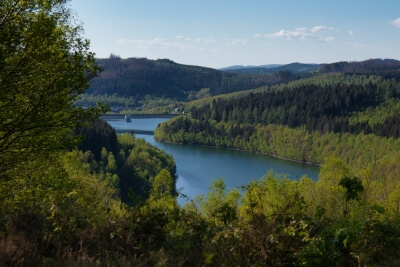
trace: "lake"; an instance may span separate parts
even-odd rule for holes
[[[290,179],[298,179],[305,175],[317,181],[319,173],[319,167],[312,165],[279,159],[268,156],[246,152],[217,148],[189,145],[172,144],[155,141],[153,135],[149,134],[140,134],[136,133],[136,138],[144,138],[147,142],[172,155],[176,162],[178,179],[176,185],[177,190],[186,195],[191,199],[195,196],[201,194],[206,195],[209,187],[212,181],[221,177],[224,178],[227,188],[234,188],[243,185],[247,185],[251,180],[261,178],[270,170],[280,174],[287,174]],[[132,118],[132,122],[126,122],[122,119],[116,119],[106,120],[116,131],[121,132],[142,131],[153,132],[159,123],[169,120],[169,118]],[[183,205],[186,199],[178,199],[179,204]]]

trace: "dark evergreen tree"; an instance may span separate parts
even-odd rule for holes
[[[93,123],[86,127],[80,127],[76,128],[75,133],[82,136],[83,141],[79,144],[78,149],[85,151],[91,150],[97,162],[101,159],[101,151],[103,147],[108,151],[116,155],[118,151],[117,142],[117,138],[115,130],[111,127],[108,123],[101,119],[97,119]]]

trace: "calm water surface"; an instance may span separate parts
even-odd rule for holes
[[[251,180],[261,178],[270,170],[280,174],[287,174],[290,179],[299,179],[301,176],[306,175],[314,180],[318,180],[319,168],[316,166],[283,160],[267,156],[245,152],[189,145],[169,144],[155,141],[153,135],[148,135],[136,134],[136,138],[144,138],[146,141],[172,155],[176,162],[178,178],[176,186],[181,193],[185,194],[190,198],[200,194],[207,194],[209,186],[214,179],[223,178],[228,188],[235,188],[235,187],[248,184]],[[129,132],[133,130],[139,130],[154,131],[159,123],[169,120],[164,118],[133,118],[131,123],[128,123],[123,120],[108,120],[108,123],[118,131],[125,130]],[[179,203],[182,204],[187,200],[179,199]]]

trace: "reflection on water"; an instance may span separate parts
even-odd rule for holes
[[[155,141],[152,135],[146,135],[136,134],[136,138],[143,138],[151,144],[165,151],[174,157],[177,167],[178,180],[176,186],[179,191],[191,198],[200,194],[207,194],[209,186],[214,179],[224,178],[227,188],[234,188],[239,186],[248,184],[251,180],[263,177],[270,170],[282,174],[286,174],[292,179],[298,179],[304,175],[306,175],[314,180],[318,179],[319,168],[316,166],[293,162],[262,155],[238,151],[198,146],[163,143]],[[112,120],[108,121],[114,128],[120,130],[125,129],[130,132],[132,129],[143,130],[154,130],[159,123],[169,119],[152,118],[138,119],[133,118],[131,123],[126,123],[122,120]],[[185,199],[179,199],[180,204],[184,203]]]

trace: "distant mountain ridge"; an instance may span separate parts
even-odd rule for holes
[[[313,72],[318,71],[318,68],[323,64],[307,64],[295,62],[296,63],[292,63],[284,65],[275,64],[269,65],[265,65],[254,67],[250,67],[240,68],[239,66],[236,68],[229,67],[221,70],[234,73],[255,74],[269,74],[274,73],[280,71],[290,71],[294,73],[302,73]]]
[[[283,65],[284,64],[265,64],[267,65],[253,66],[235,65],[227,67],[221,68],[218,70],[224,71],[237,70],[246,69],[263,68],[269,69],[279,67]]]
[[[240,65],[232,66],[220,69],[220,70],[233,73],[256,74],[269,74],[274,73],[280,71],[290,71],[298,74],[302,73],[317,72],[321,73],[338,72],[351,73],[349,72],[363,73],[367,72],[376,71],[379,69],[389,69],[396,66],[400,65],[400,61],[393,59],[370,59],[365,61],[355,62],[348,62],[344,61],[327,64],[309,64],[296,62],[288,64],[275,64],[256,66],[244,66]]]

